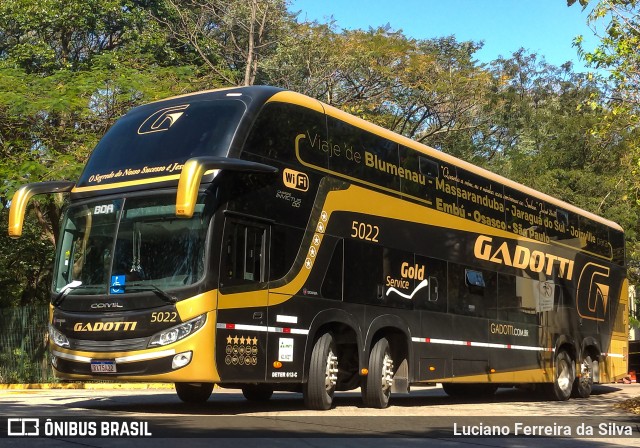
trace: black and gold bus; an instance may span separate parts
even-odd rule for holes
[[[47,182],[22,186],[11,203],[9,234],[20,237],[27,202],[34,193],[70,193],[59,236],[51,297],[50,342],[53,368],[60,379],[174,382],[180,399],[189,402],[207,401],[214,386],[241,388],[248,399],[267,400],[275,390],[301,391],[308,408],[330,409],[335,392],[360,388],[365,406],[386,408],[391,392],[407,393],[413,383],[441,383],[449,395],[491,394],[500,386],[534,385],[555,400],[589,396],[592,384],[616,380],[627,373],[627,289],[623,231],[617,224],[357,118],[309,97],[272,87],[246,87],[194,93],[137,107],[118,120],[94,149],[78,182]]]

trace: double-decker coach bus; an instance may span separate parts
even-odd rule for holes
[[[535,385],[556,400],[589,396],[593,383],[614,381],[627,373],[627,289],[623,231],[617,224],[369,123],[301,94],[269,87],[245,87],[195,93],[136,107],[116,122],[94,149],[78,182],[47,182],[22,186],[11,201],[9,234],[20,237],[27,202],[33,194],[63,192],[70,194],[58,242],[51,299],[50,347],[55,374],[63,379],[173,382],[183,402],[207,401],[214,386],[241,388],[249,400],[267,400],[275,390],[301,391],[309,409],[330,409],[335,391],[361,389],[365,406],[385,408],[392,392],[408,392],[411,384],[439,382],[449,395],[490,394],[500,386]]]

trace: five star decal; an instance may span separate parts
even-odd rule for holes
[[[242,366],[256,366],[258,361],[258,338],[254,336],[255,337],[240,335],[228,335],[226,339],[227,345],[226,343],[225,351],[226,355],[225,360],[225,365]]]

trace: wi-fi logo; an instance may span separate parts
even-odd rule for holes
[[[189,104],[160,109],[147,118],[140,126],[137,133],[141,135],[152,133],[166,131],[170,129],[182,116],[184,112],[189,106]]]

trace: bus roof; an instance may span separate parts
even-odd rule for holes
[[[428,146],[352,115],[337,108],[305,95],[288,90],[269,86],[250,86],[246,87],[230,87],[194,92],[167,98],[146,104],[169,101],[177,99],[225,92],[225,97],[236,96],[241,99],[245,93],[252,101],[256,100],[255,111],[259,110],[261,102],[280,102],[298,105],[332,117],[391,141],[400,144],[438,160],[459,167],[484,178],[514,189],[525,194],[547,202],[602,224],[612,229],[622,232],[622,227],[614,222],[514,181]],[[74,191],[92,190],[101,187],[95,187],[74,188]],[[151,178],[146,180],[135,182],[136,184],[141,182],[152,183],[159,180]]]

